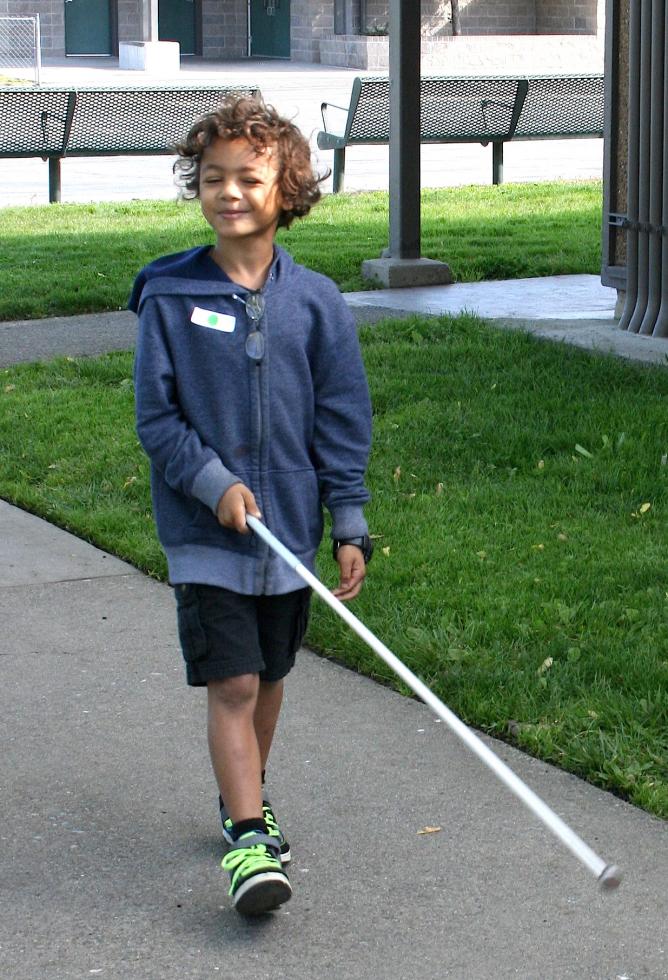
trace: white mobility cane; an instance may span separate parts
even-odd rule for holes
[[[606,863],[470,729],[400,660],[338,599],[256,518],[246,515],[247,525],[261,538],[332,608],[448,726],[543,823],[554,834],[597,879],[601,887],[608,890],[616,888],[622,879],[617,866]]]

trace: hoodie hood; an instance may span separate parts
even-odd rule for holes
[[[151,297],[192,295],[207,296],[242,296],[253,291],[232,281],[210,256],[211,246],[205,245],[183,252],[165,256],[147,265],[137,276],[128,304],[129,309],[139,315],[145,301]],[[302,269],[284,249],[274,246],[274,258],[262,291],[267,294],[288,287]]]

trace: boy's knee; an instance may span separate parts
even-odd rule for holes
[[[209,700],[229,709],[243,708],[256,703],[259,686],[259,679],[257,674],[246,674],[208,682],[207,686]]]

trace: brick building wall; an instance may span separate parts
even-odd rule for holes
[[[134,0],[117,0],[118,34],[118,38],[119,42],[130,42],[139,40],[142,35],[142,25],[141,4]]]
[[[536,0],[497,0],[493,4],[484,0],[460,0],[462,33],[474,35],[509,34],[527,34],[536,33]]]
[[[597,34],[598,5],[597,0],[536,0],[536,32],[543,34]]]
[[[248,17],[246,0],[202,0],[202,53],[205,58],[227,60],[240,59],[248,54]]]
[[[313,62],[320,62],[320,39],[334,35],[334,0],[291,0],[291,59],[296,61]]]
[[[604,0],[459,0],[463,33],[469,35],[547,34],[596,34],[603,22]],[[247,0],[201,0],[203,56],[213,60],[239,59],[247,55]],[[291,0],[291,58],[296,61],[320,62],[320,41],[335,37],[335,0]],[[39,12],[42,32],[42,51],[45,56],[62,56],[65,52],[64,17],[64,0],[0,0],[0,15],[23,16]],[[422,0],[423,32],[426,38],[437,39],[451,34],[450,0]],[[139,40],[141,36],[141,0],[116,0],[118,35],[119,42]],[[367,0],[367,27],[385,28],[389,19],[389,0]],[[339,20],[353,36],[358,26],[358,0],[344,0],[339,12]]]
[[[459,0],[462,29],[463,34],[596,34],[601,5],[600,0]],[[451,0],[422,0],[423,34],[427,36],[442,36],[451,34]],[[367,29],[372,29],[386,25],[389,19],[389,0],[367,0]]]
[[[63,0],[0,0],[0,16],[14,16],[18,17],[40,15],[41,45],[42,53],[47,56],[64,56],[64,5]]]

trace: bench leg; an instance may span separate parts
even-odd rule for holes
[[[492,142],[493,154],[493,185],[499,185],[503,183],[503,164],[504,146],[503,142]]]
[[[345,174],[345,148],[338,148],[334,150],[333,179],[333,193],[338,193],[343,190]]]
[[[49,179],[49,203],[59,203],[61,200],[61,182],[60,157],[48,157]]]

